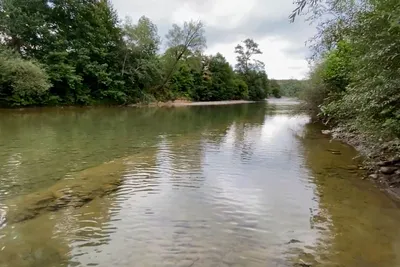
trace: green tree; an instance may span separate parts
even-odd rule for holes
[[[276,80],[270,80],[270,87],[271,93],[274,97],[279,98],[281,97],[281,91],[280,86]]]
[[[171,77],[174,73],[180,61],[184,56],[188,54],[192,54],[201,53],[206,46],[206,40],[204,34],[205,32],[203,23],[200,21],[192,21],[188,22],[184,22],[183,28],[176,24],[173,25],[166,36],[167,42],[168,47],[164,63],[165,63],[165,73],[163,82],[160,87],[163,88],[169,81]]]
[[[157,26],[148,18],[143,16],[138,20],[137,24],[133,24],[130,18],[126,18],[125,23],[123,26],[123,31],[125,47],[123,63],[121,72],[127,86],[128,95],[134,98],[134,100],[145,101],[152,98],[150,96],[153,88],[161,82],[161,64],[157,54],[161,41],[158,32]]]
[[[209,87],[209,91],[211,91],[209,100],[219,100],[236,99],[241,96],[235,95],[233,79],[234,79],[234,73],[232,68],[223,56],[219,53],[215,54],[217,55],[211,57],[208,68],[211,74],[211,82]]]
[[[90,103],[94,99],[110,98],[114,100],[121,100],[113,92],[121,90],[123,83],[120,76],[121,55],[120,50],[122,43],[121,33],[117,25],[118,20],[115,12],[106,0],[73,0],[69,1],[57,0],[48,1],[34,0],[25,1],[19,0],[7,0],[2,2],[0,17],[4,43],[17,51],[25,58],[34,58],[45,65],[53,85],[50,89],[48,98],[65,103],[76,103],[85,104]]]
[[[307,80],[300,80],[290,79],[288,80],[277,80],[277,82],[280,88],[281,95],[291,97],[298,97],[305,88],[307,83]]]
[[[257,43],[247,38],[243,43],[235,48],[238,55],[238,64],[235,72],[221,54],[206,56],[202,53],[206,46],[204,26],[200,21],[186,22],[181,26],[174,24],[166,36],[167,45],[165,53],[159,54],[161,42],[156,25],[148,18],[143,16],[134,24],[129,17],[121,24],[109,0],[2,0],[0,4],[0,45],[16,52],[12,56],[2,53],[1,105],[56,105],[110,103],[128,104],[133,102],[162,101],[181,97],[194,100],[263,99],[268,95],[268,78],[264,70],[264,64],[253,57],[261,53]],[[37,80],[29,83],[29,76]]]
[[[309,18],[319,22],[317,35],[312,46],[314,54],[314,67],[310,77],[312,81],[305,91],[306,100],[318,109],[320,117],[341,127],[373,141],[375,145],[385,140],[390,140],[394,143],[399,143],[400,133],[400,93],[399,89],[400,79],[398,73],[400,66],[400,23],[400,2],[395,0],[384,0],[338,1],[330,0],[321,5],[310,6],[312,12]],[[393,151],[400,153],[399,146],[392,146]],[[326,16],[327,12],[331,16]]]
[[[240,44],[238,44],[235,48],[235,52],[237,55],[236,60],[237,58],[236,70],[241,73],[245,74],[251,70],[259,70],[264,68],[264,63],[258,60],[254,59],[254,56],[257,55],[262,54],[261,49],[260,51],[259,46],[254,40],[250,39],[247,39],[243,41],[244,46]]]
[[[236,71],[246,83],[248,87],[248,91],[249,99],[254,100],[261,100],[266,98],[268,94],[268,79],[267,75],[264,70],[264,63],[254,58],[255,54],[256,55],[262,54],[258,44],[254,40],[250,39],[247,39],[243,41],[244,46],[239,43],[235,48],[235,53],[237,54],[237,58]]]
[[[22,59],[19,55],[6,49],[0,49],[0,104],[8,106],[21,106],[33,104],[36,98],[42,96],[48,90],[51,85],[48,80],[48,76],[42,68],[41,65],[34,61]]]

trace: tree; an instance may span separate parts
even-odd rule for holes
[[[48,76],[40,64],[34,61],[22,59],[19,55],[14,52],[7,49],[0,49],[0,103],[9,106],[21,106],[33,104],[35,98],[45,93],[51,85],[48,80]]]
[[[280,92],[282,96],[294,97],[298,97],[305,88],[307,83],[307,80],[306,80],[287,79],[289,80],[276,80],[280,88]]]
[[[258,60],[254,59],[254,55],[262,54],[258,44],[252,39],[247,39],[243,41],[244,45],[238,44],[235,48],[235,53],[237,54],[237,58],[236,71],[242,78],[246,83],[248,87],[249,94],[249,98],[253,100],[261,100],[267,97],[268,93],[268,78],[264,70],[264,63]]]
[[[109,0],[2,0],[0,4],[0,45],[16,53],[2,54],[0,89],[0,105],[87,105],[99,103],[113,103],[124,104],[159,100],[163,101],[182,97],[193,100],[259,99],[264,98],[268,93],[268,79],[264,69],[264,64],[253,57],[261,52],[254,40],[246,39],[236,50],[240,62],[235,72],[224,57],[219,53],[213,56],[206,56],[202,53],[206,46],[204,27],[201,21],[189,21],[180,26],[174,24],[166,36],[167,48],[163,54],[159,54],[161,41],[157,31],[157,26],[148,18],[143,16],[134,24],[129,17],[121,24]],[[29,81],[29,77],[34,77],[35,81]]]
[[[237,55],[236,60],[237,58],[236,70],[241,73],[246,74],[248,71],[253,70],[259,70],[264,69],[264,65],[265,64],[260,61],[253,58],[254,55],[262,54],[261,50],[259,49],[259,45],[251,39],[247,39],[243,41],[244,45],[238,44],[235,48],[235,52]]]
[[[168,49],[168,55],[166,63],[166,73],[161,88],[163,88],[168,82],[176,69],[179,62],[185,54],[191,53],[195,54],[203,51],[206,46],[206,40],[204,34],[204,24],[200,21],[191,21],[189,22],[184,22],[183,28],[177,25],[178,24],[173,24],[172,29],[171,28],[166,36]]]
[[[400,94],[398,89],[400,82],[398,71],[400,67],[400,27],[399,23],[400,5],[398,0],[379,0],[375,1],[363,0],[358,1],[328,0],[322,5],[313,5],[310,19],[318,22],[318,32],[314,39],[312,48],[314,53],[314,67],[310,77],[313,82],[305,89],[306,101],[318,109],[319,117],[368,139],[375,145],[380,144],[380,140],[391,140],[396,144],[400,136]],[[400,152],[399,146],[391,146],[389,150]]]
[[[280,86],[276,80],[270,80],[270,87],[271,93],[274,97],[279,98],[281,97],[281,91]]]
[[[295,0],[294,3],[296,6],[296,7],[292,12],[289,17],[290,22],[294,22],[296,17],[301,14],[305,7],[307,6],[312,7],[317,5],[322,0]]]
[[[250,99],[256,101],[265,99],[268,95],[269,93],[269,82],[268,77],[265,71],[250,70],[245,77],[245,81],[248,87],[249,100]]]
[[[120,61],[122,43],[121,32],[117,25],[118,19],[114,11],[107,0],[94,1],[90,0],[72,0],[68,1],[58,0],[45,1],[39,0],[24,1],[20,0],[5,0],[0,11],[1,27],[4,44],[14,49],[25,58],[34,58],[45,65],[53,85],[49,92],[49,99],[55,99],[64,103],[70,103],[89,104],[93,99],[110,98],[120,100],[114,92],[121,91],[123,84],[120,75]]]
[[[151,90],[151,88],[157,85],[161,82],[161,68],[159,59],[157,54],[161,41],[158,32],[157,27],[149,18],[142,16],[138,21],[136,25],[132,23],[131,18],[127,17],[123,26],[123,37],[125,45],[124,57],[121,72],[127,84],[129,84],[131,89],[129,95],[133,96],[141,100],[147,97]]]

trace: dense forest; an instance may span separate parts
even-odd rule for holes
[[[298,97],[305,88],[307,85],[308,80],[306,80],[286,79],[288,80],[277,80],[277,83],[279,87],[279,93],[284,96],[291,97]]]
[[[205,29],[201,21],[191,21],[172,26],[162,43],[155,24],[148,18],[143,16],[135,23],[129,17],[121,21],[108,0],[8,0],[0,2],[0,106],[58,105],[123,104],[184,99],[198,101],[207,101],[237,99],[262,100],[272,93],[279,95],[278,90],[270,91],[269,80],[265,71],[263,62],[256,60],[255,56],[262,53],[255,41],[247,39],[233,48],[238,57],[236,67],[231,67],[222,54],[208,55],[204,53],[206,46]]]
[[[358,140],[356,144],[366,140],[377,148],[371,151],[377,151],[381,154],[399,154],[400,148],[400,6],[399,0],[362,0],[358,1],[344,0],[299,0],[297,9],[291,14],[291,19],[295,21],[296,15],[307,13],[309,19],[318,25],[318,32],[311,45],[313,51],[312,66],[308,84],[300,95],[307,102],[307,108],[324,121],[350,134]]]

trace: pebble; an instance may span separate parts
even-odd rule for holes
[[[379,178],[378,174],[372,174],[368,176],[370,177],[368,178],[374,179],[375,180]]]

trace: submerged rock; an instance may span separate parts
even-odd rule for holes
[[[395,157],[390,160],[386,161],[381,161],[377,163],[377,166],[381,167],[395,165],[399,163],[400,163],[400,157]]]
[[[394,173],[399,169],[395,167],[381,167],[380,170],[381,173],[385,174],[390,175]]]
[[[138,159],[141,161],[146,161],[146,156],[152,157],[152,150],[150,149],[144,154],[137,155],[108,162],[95,167],[90,168],[77,173],[73,179],[66,179],[62,180],[50,187],[37,192],[11,199],[4,204],[8,207],[7,211],[1,223],[17,223],[34,218],[46,212],[54,212],[67,207],[78,208],[98,197],[102,197],[111,193],[117,190],[121,184],[124,171],[126,171],[127,166]]]

